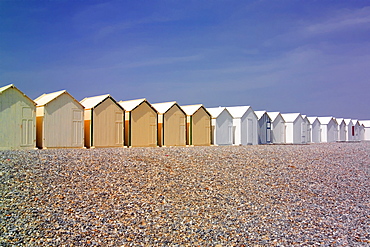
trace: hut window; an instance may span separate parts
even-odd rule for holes
[[[352,126],[352,136],[356,135],[355,134],[355,126]]]

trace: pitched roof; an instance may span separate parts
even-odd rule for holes
[[[325,124],[323,125],[329,124],[329,122],[333,120],[336,124],[337,123],[335,119],[332,117],[318,117],[320,124]]]
[[[203,105],[201,104],[197,104],[195,105],[189,105],[181,106],[182,110],[189,116],[192,115],[201,108],[203,107],[205,109]]]
[[[83,105],[79,102],[65,90],[61,90],[61,91],[54,92],[52,93],[44,94],[40,96],[34,100],[36,102],[37,106],[43,106],[54,100],[63,94],[67,94],[68,95],[79,104],[82,106]]]
[[[353,123],[351,119],[344,119],[344,120],[347,126],[348,125],[351,123],[353,124]]]
[[[7,90],[11,88],[15,89],[24,96],[28,99],[35,105],[37,104],[34,101],[21,91],[13,84],[8,84],[10,85],[7,85],[3,87],[0,88],[0,94],[1,94]]]
[[[224,111],[228,112],[228,115],[229,113],[231,117],[232,117],[230,113],[226,108],[227,107],[215,107],[213,108],[206,108],[209,113],[211,114],[212,118],[216,118]]]
[[[278,116],[280,115],[282,117],[280,113],[281,112],[267,112],[268,116],[270,117],[271,121],[275,121]]]
[[[262,116],[266,113],[268,115],[266,111],[254,111],[254,112],[259,120],[260,119],[261,119]],[[269,115],[268,117],[271,119]]]
[[[361,120],[359,122],[363,125],[365,126],[363,127],[370,128],[370,120]]]
[[[252,108],[249,106],[234,106],[232,107],[226,107],[226,108],[230,113],[233,117],[234,118],[240,118],[250,109]]]
[[[341,126],[342,121],[343,122],[345,123],[343,118],[335,118],[339,126],[340,124]]]
[[[300,116],[302,115],[299,113],[283,113],[285,114],[281,114],[285,121],[288,122],[293,122]]]
[[[144,98],[141,98],[141,99],[130,100],[126,101],[121,101],[117,102],[126,110],[124,111],[131,111],[137,107],[137,106],[146,101],[148,101]]]
[[[177,104],[176,101],[173,101],[171,102],[156,103],[151,105],[156,109],[158,113],[163,114],[167,112],[173,105]]]
[[[80,103],[86,108],[84,109],[89,109],[93,108],[102,102],[107,98],[111,96],[109,94],[105,94],[105,95],[96,96],[92,97],[87,97],[80,101]]]
[[[317,120],[318,122],[318,117],[307,117],[308,120],[310,124],[312,124]]]

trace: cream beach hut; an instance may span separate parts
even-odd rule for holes
[[[124,109],[108,94],[97,96],[84,98],[80,103],[85,107],[84,122],[84,132],[85,146],[89,148],[96,147],[122,147],[124,144]]]
[[[258,121],[258,144],[266,144],[271,143],[271,120],[269,116],[266,111],[254,111],[257,117]]]
[[[346,124],[343,118],[336,118],[336,121],[338,125],[338,134],[337,141],[343,142],[346,141]]]
[[[36,105],[32,99],[27,96],[12,84],[0,88],[0,150],[15,149],[31,149],[35,148],[36,142],[36,112],[35,114]]]
[[[256,115],[253,110],[250,106],[234,106],[225,108],[229,111],[233,118],[233,145],[258,145],[258,120]]]
[[[283,119],[284,117],[286,128],[286,143],[293,144],[305,144],[306,142],[306,123],[302,117],[300,113],[285,113],[287,114],[282,114]]]
[[[353,141],[355,140],[354,136],[355,138],[355,128],[351,119],[344,119],[346,126],[346,141]]]
[[[232,145],[233,143],[233,117],[225,107],[217,107],[215,108],[206,108],[209,113],[211,114],[212,118],[212,144],[217,145]]]
[[[211,145],[211,115],[202,104],[198,104],[194,105],[190,105],[182,106],[181,107],[187,116],[186,135],[186,144],[196,146],[207,146]]]
[[[125,145],[132,147],[155,147],[158,145],[157,134],[157,112],[147,100],[144,98],[140,99],[125,101],[120,101],[118,102],[125,111]]]
[[[338,125],[334,117],[318,117],[319,123],[320,121],[321,135],[321,142],[336,142],[337,140],[338,132]]]
[[[158,114],[158,142],[159,146],[186,146],[186,114],[174,100],[173,102],[169,102],[157,103],[151,105],[157,110]]]
[[[307,119],[309,123],[310,133],[309,142],[314,143],[320,143],[321,141],[321,136],[320,123],[317,117],[307,117]]]
[[[364,130],[363,139],[365,141],[370,141],[370,120],[361,120],[360,123],[364,126]]]
[[[271,137],[272,143],[279,144],[285,143],[285,131],[286,127],[285,125],[285,121],[280,112],[267,112],[267,113],[271,120]]]
[[[84,114],[84,107],[73,97],[65,90],[44,94],[34,100],[37,104],[36,111],[36,144],[38,148],[80,148],[84,147],[84,126],[83,122]]]

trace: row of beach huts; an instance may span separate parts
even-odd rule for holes
[[[308,117],[299,113],[287,113],[260,111],[255,111],[249,106],[242,106],[205,108],[202,104],[181,106],[174,102],[170,102],[151,104],[145,99],[140,99],[124,101],[117,101],[108,94],[99,96],[85,98],[79,102],[65,90],[41,95],[34,101],[12,84],[0,88],[0,149],[5,150],[12,149],[57,148],[132,147],[232,145],[281,144],[299,144],[329,142],[370,140],[370,120],[358,121],[360,120],[329,117]]]

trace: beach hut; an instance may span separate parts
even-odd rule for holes
[[[282,114],[283,119],[284,117],[286,128],[286,143],[295,144],[305,144],[306,142],[306,123],[304,119],[302,117],[300,113],[285,113],[287,114]]]
[[[258,121],[258,144],[264,144],[271,143],[271,120],[269,116],[266,111],[255,111]]]
[[[351,119],[344,119],[346,126],[346,141],[354,141],[355,133],[355,126],[354,128],[353,123]]]
[[[346,141],[346,124],[343,118],[336,118],[336,121],[338,125],[338,130],[337,128],[338,134],[337,141],[341,141],[342,142]]]
[[[98,147],[122,147],[124,144],[124,109],[108,94],[97,96],[84,98],[80,103],[85,107],[84,120],[84,134],[85,146],[89,148]]]
[[[125,124],[124,128],[125,132],[125,145],[132,147],[155,147],[158,145],[157,134],[157,112],[147,100],[143,98],[144,99],[138,99],[126,101],[120,101],[118,102],[125,111]]]
[[[196,146],[207,146],[211,145],[211,115],[201,103],[196,105],[192,105],[180,106],[187,115],[186,136],[186,144]]]
[[[233,143],[233,117],[225,107],[218,107],[214,108],[206,108],[209,113],[211,114],[212,118],[212,136],[211,134],[212,140],[212,144],[217,145],[232,145]]]
[[[258,120],[256,115],[253,110],[250,106],[236,106],[232,107],[225,107],[229,111],[233,118],[233,145],[254,145],[258,144]]]
[[[285,131],[286,127],[285,125],[285,121],[280,113],[281,112],[267,112],[267,113],[271,120],[271,139],[272,143],[279,144],[285,143]]]
[[[354,136],[353,140],[355,141],[359,141],[361,140],[360,137],[360,129],[361,127],[359,121],[356,119],[352,119],[354,131],[354,135],[353,138]]]
[[[309,123],[310,133],[309,142],[314,143],[320,143],[321,141],[321,134],[320,123],[317,117],[307,117]]]
[[[157,110],[158,114],[158,142],[159,146],[186,146],[186,114],[174,100],[173,102],[169,102],[157,103],[151,105]]]
[[[36,112],[36,144],[38,148],[80,148],[84,147],[84,126],[83,122],[84,116],[84,107],[73,97],[65,90],[64,90],[52,93],[44,94],[33,100],[37,103]]]
[[[302,115],[302,117],[304,121],[305,125],[303,125],[303,132],[305,132],[304,137],[305,135],[305,142],[307,143],[311,142],[311,130],[309,121],[306,115]]]
[[[0,88],[0,150],[17,149],[31,149],[35,148],[36,142],[36,115],[35,110],[36,105],[32,99],[27,96],[12,84]]]
[[[318,117],[319,123],[320,121],[321,135],[321,142],[335,142],[337,141],[338,131],[338,125],[334,117]]]
[[[361,140],[370,141],[370,120],[361,120],[360,123],[364,126],[364,130],[363,139]]]

